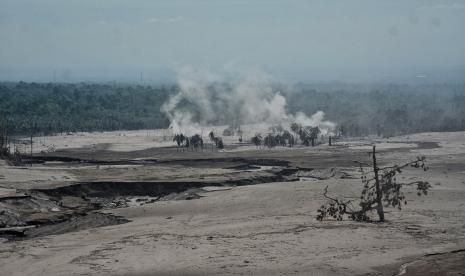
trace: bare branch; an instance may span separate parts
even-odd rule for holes
[[[355,163],[359,164],[362,171],[362,178],[363,188],[361,196],[355,199],[348,200],[349,197],[337,198],[328,195],[328,186],[325,187],[323,196],[328,202],[318,210],[317,220],[322,220],[326,217],[331,217],[338,220],[342,220],[342,215],[348,215],[352,220],[361,221],[371,221],[369,215],[372,211],[377,210],[379,221],[384,221],[384,207],[395,207],[401,210],[403,205],[407,205],[407,201],[401,190],[402,187],[411,186],[416,186],[417,191],[417,195],[421,196],[422,194],[427,195],[428,190],[431,186],[428,182],[419,180],[405,183],[397,183],[396,179],[396,175],[402,173],[402,169],[409,166],[423,169],[424,171],[428,170],[424,157],[419,157],[413,161],[407,162],[401,165],[395,165],[378,168],[376,164],[375,147],[373,147],[372,157],[373,159],[373,165],[364,162],[354,161]],[[371,171],[365,171],[361,166],[372,166]]]
[[[357,164],[366,166],[370,167],[373,165],[368,163],[357,161],[353,161],[354,163],[358,163]]]

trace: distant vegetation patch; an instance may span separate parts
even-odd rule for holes
[[[143,86],[139,85],[97,84],[82,83],[74,84],[46,83],[4,82],[0,84],[0,119],[7,121],[8,133],[30,135],[83,131],[126,130],[168,127],[169,121],[165,114],[160,110],[163,104],[179,92],[179,88],[175,85]],[[378,85],[374,86],[358,85],[300,85],[282,87],[277,85],[273,88],[286,98],[288,111],[293,113],[301,111],[309,116],[320,110],[324,110],[327,119],[336,123],[338,132],[345,136],[361,136],[369,134],[376,134],[382,136],[390,136],[407,133],[431,131],[456,131],[465,130],[465,84],[409,85]],[[227,116],[217,116],[223,120],[214,123],[223,124],[234,123],[234,119]],[[186,101],[185,108],[196,108]]]

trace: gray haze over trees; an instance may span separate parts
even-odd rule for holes
[[[319,126],[322,132],[335,126],[340,134],[350,136],[373,134],[385,136],[422,131],[452,131],[465,129],[465,27],[465,3],[457,0],[355,1],[245,1],[181,0],[159,1],[140,0],[134,1],[115,0],[111,1],[0,0],[0,119],[8,121],[11,134],[30,134],[32,130],[39,133],[151,128],[196,124],[215,125],[238,125],[263,121],[271,124],[296,122],[306,126]],[[189,77],[183,79],[187,69]]]
[[[121,129],[167,128],[171,122],[161,107],[171,98],[179,94],[179,86],[134,86],[110,84],[85,84],[21,83],[5,82],[0,84],[0,119],[8,121],[8,133],[29,135],[34,125],[34,132],[48,134],[62,132],[112,130]],[[379,85],[375,86],[357,85],[345,86],[325,84],[327,85],[297,85],[290,88],[272,87],[272,91],[279,91],[286,103],[286,112],[291,113],[301,112],[309,116],[321,110],[325,110],[326,119],[336,123],[337,132],[345,136],[360,136],[370,134],[385,136],[424,131],[452,131],[465,130],[465,84],[407,85]],[[199,111],[198,102],[185,99],[180,103],[178,108],[201,117],[193,119],[209,125],[227,125],[237,123],[238,116],[234,113],[224,113],[224,105],[229,103],[222,100],[221,94],[229,91],[222,85],[219,91],[215,91],[215,86],[211,86],[208,94],[211,108],[210,112],[217,115],[206,114],[202,117],[205,111],[201,106]]]

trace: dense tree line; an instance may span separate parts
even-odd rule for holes
[[[55,84],[49,83],[45,84],[21,82],[17,83],[0,83],[0,117],[9,120],[10,133],[20,134],[41,133],[47,134],[61,132],[89,131],[155,128],[167,127],[169,122],[165,115],[160,111],[160,107],[168,98],[172,94],[176,93],[176,86],[162,86],[158,87],[117,85],[111,84]]]
[[[360,86],[334,87],[327,85],[316,88],[303,85],[285,95],[288,100],[288,106],[290,110],[300,111],[310,114],[322,109],[326,114],[327,118],[338,124],[338,133],[347,136],[362,136],[368,134],[376,134],[380,136],[390,136],[407,133],[434,131],[456,131],[465,130],[465,84],[438,84],[436,85],[392,85]]]
[[[0,84],[0,118],[8,120],[9,134],[51,133],[64,132],[156,128],[163,128],[169,126],[169,121],[160,108],[167,99],[177,93],[179,88],[175,85],[144,86],[136,85],[104,84],[78,83],[79,84],[4,82]],[[465,130],[465,84],[409,85],[297,85],[291,88],[275,87],[287,100],[289,113],[301,111],[309,115],[321,110],[325,111],[328,119],[338,124],[338,133],[348,136],[359,136],[369,134],[385,136],[424,131],[452,131]],[[222,116],[219,112],[217,124],[229,124],[238,118],[228,118],[234,114]],[[188,103],[184,103],[186,108],[193,108]]]
[[[304,146],[315,146],[318,136],[321,132],[319,127],[303,126],[296,123],[291,123],[290,128],[293,134],[287,130],[283,130],[281,126],[271,128],[272,132],[263,137],[260,133],[255,134],[251,139],[252,143],[259,148],[262,145],[268,148],[273,148],[278,146],[285,147],[293,147],[298,140]]]

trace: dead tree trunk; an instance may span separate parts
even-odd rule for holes
[[[425,164],[425,157],[419,157],[415,160],[399,165],[396,164],[392,166],[378,167],[376,155],[376,148],[373,146],[372,156],[372,164],[367,164],[362,162],[358,162],[362,173],[361,177],[363,186],[361,193],[360,199],[348,199],[332,197],[327,195],[327,187],[325,188],[323,196],[329,201],[318,209],[317,219],[321,221],[328,216],[338,220],[342,220],[343,215],[347,215],[350,219],[357,221],[371,221],[369,214],[376,210],[379,218],[379,222],[384,222],[385,220],[383,201],[386,203],[385,207],[397,207],[400,211],[403,205],[407,204],[406,198],[401,191],[401,187],[411,186],[416,187],[418,196],[426,195],[431,186],[427,181],[417,180],[410,182],[400,183],[396,181],[396,175],[400,174],[404,168],[411,167],[426,171],[430,168]],[[365,172],[362,166],[367,165],[372,167],[373,171]]]
[[[379,222],[384,222],[385,218],[384,217],[384,211],[382,201],[382,191],[380,185],[379,177],[378,172],[379,174],[379,169],[377,166],[376,154],[375,150],[375,146],[373,146],[372,159],[373,157],[373,169],[375,181],[376,197],[377,207],[377,211],[379,218]]]
[[[31,144],[30,149],[30,161],[31,159],[30,165],[32,168],[32,162],[33,164],[32,160],[33,152],[33,133],[31,133],[30,138],[30,146]]]

